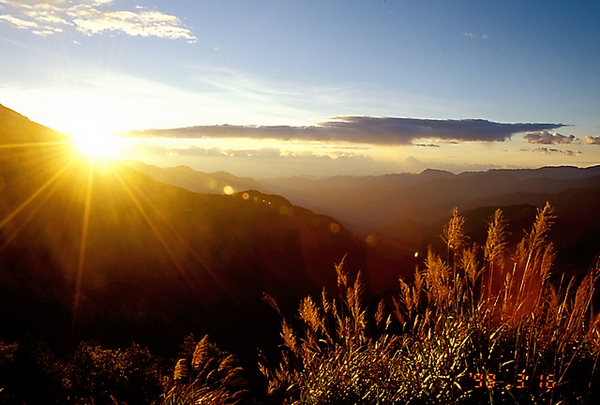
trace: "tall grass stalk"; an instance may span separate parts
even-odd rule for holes
[[[179,359],[174,369],[173,378],[165,377],[163,382],[164,390],[161,403],[164,405],[205,404],[217,405],[236,404],[243,399],[246,393],[246,382],[241,376],[242,368],[238,366],[234,355],[222,351],[206,336],[196,344],[192,357]]]

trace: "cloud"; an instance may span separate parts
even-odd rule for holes
[[[0,20],[3,20],[7,22],[16,28],[24,29],[33,28],[39,28],[38,24],[32,21],[28,21],[9,15],[0,15]]]
[[[321,154],[309,150],[291,151],[272,147],[241,150],[214,148],[206,148],[195,146],[184,148],[174,148],[145,143],[132,146],[121,151],[120,158],[139,161],[163,167],[186,165],[203,172],[226,171],[240,176],[263,177],[280,177],[300,175],[323,176],[324,172],[330,175],[342,174],[351,175],[382,174],[399,171],[404,172],[410,169],[409,165],[401,162],[381,162],[367,156],[340,151]],[[420,166],[416,169],[423,170]]]
[[[458,173],[469,171],[482,171],[510,167],[491,164],[453,163],[434,161],[428,156],[426,161],[418,159],[412,155],[405,158],[391,161],[381,161],[359,153],[350,153],[343,151],[320,153],[310,150],[291,151],[272,147],[242,150],[214,148],[206,148],[195,146],[180,148],[143,143],[130,146],[122,151],[120,158],[139,161],[162,167],[171,167],[185,165],[202,172],[226,171],[240,177],[280,177],[304,175],[322,177],[325,173],[328,177],[338,175],[382,175],[392,173],[418,173],[431,168]]]
[[[290,151],[272,147],[267,147],[251,149],[225,149],[217,147],[207,148],[192,145],[184,148],[180,147],[167,147],[146,143],[142,143],[129,148],[127,153],[139,153],[159,155],[186,157],[200,157],[204,158],[209,157],[247,159],[278,159],[289,158],[304,159],[311,156],[330,159],[363,159],[367,157],[342,150],[336,151],[330,151],[320,154],[313,151]]]
[[[527,133],[524,137],[528,143],[549,145],[570,144],[576,139],[574,135],[565,136],[558,133],[551,133],[547,131],[533,131]]]
[[[408,145],[418,139],[430,139],[448,142],[474,141],[479,142],[501,142],[511,138],[516,133],[548,130],[562,127],[564,124],[538,123],[499,123],[478,119],[456,120],[438,120],[407,118],[356,116],[336,117],[314,126],[236,126],[232,125],[198,126],[172,129],[133,131],[121,134],[122,136],[144,138],[148,137],[169,138],[236,138],[289,140],[345,142],[380,145]]]
[[[582,144],[589,145],[600,145],[600,136],[585,136],[583,142],[582,140]]]
[[[554,154],[560,154],[565,156],[572,157],[578,156],[582,154],[583,153],[579,151],[565,150],[561,150],[553,148],[539,147],[541,148],[529,149],[521,149],[521,151],[527,151],[545,154],[547,155]]]
[[[480,38],[484,40],[488,40],[489,38],[488,36],[484,34],[482,35],[476,35],[472,33],[468,32],[463,32],[462,35],[472,38]]]
[[[6,10],[7,14],[0,15],[0,20],[15,28],[30,29],[34,34],[45,36],[61,32],[78,32],[85,35],[99,34],[106,31],[119,32],[129,35],[147,37],[151,36],[170,39],[186,39],[189,43],[198,40],[189,29],[183,26],[179,18],[157,11],[138,6],[135,11],[123,10],[109,10],[107,7],[113,4],[116,0],[79,0],[75,1],[57,0],[0,0],[0,7]]]
[[[211,148],[204,148],[195,146],[191,146],[187,148],[164,148],[167,154],[172,155],[202,157],[210,156],[215,157],[244,158],[279,158],[285,154],[278,148],[266,148],[242,150],[234,149],[223,149],[215,147]]]

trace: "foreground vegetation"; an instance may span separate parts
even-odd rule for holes
[[[369,312],[360,299],[362,286],[360,276],[350,284],[341,264],[337,266],[339,294],[337,298],[328,298],[325,291],[318,303],[308,297],[301,303],[299,313],[304,328],[298,334],[285,319],[282,326],[283,347],[281,363],[276,368],[263,364],[262,370],[269,380],[269,392],[285,404],[481,403],[593,403],[599,395],[596,367],[599,353],[598,323],[592,311],[594,288],[598,275],[594,267],[580,282],[560,280],[557,286],[548,282],[555,253],[547,237],[553,218],[551,206],[547,205],[539,213],[532,229],[511,252],[507,247],[504,221],[500,210],[496,212],[489,225],[487,241],[481,249],[467,244],[463,232],[464,221],[455,209],[443,236],[447,246],[446,261],[433,252],[429,251],[424,270],[416,269],[412,286],[400,279],[400,294],[388,305],[382,300],[372,315],[373,322],[368,322]]]
[[[280,359],[261,357],[258,367],[266,378],[269,400],[278,404],[378,404],[515,403],[564,404],[593,403],[600,399],[600,379],[596,370],[600,351],[599,322],[593,310],[594,294],[599,271],[596,263],[584,277],[568,280],[550,278],[555,252],[547,234],[554,218],[550,205],[546,205],[520,243],[513,247],[507,244],[506,224],[499,209],[490,220],[487,240],[482,247],[469,244],[463,232],[464,220],[455,209],[443,235],[447,250],[441,255],[430,250],[422,268],[416,269],[412,281],[400,280],[399,294],[368,306],[362,299],[363,285],[360,274],[352,282],[341,263],[336,266],[338,293],[333,297],[324,290],[320,298],[307,297],[300,303],[298,319],[287,319],[282,315],[282,343]],[[173,370],[161,373],[161,362],[140,346],[113,351],[89,343],[83,344],[67,362],[55,360],[41,343],[0,344],[0,401],[22,403],[28,391],[33,369],[42,376],[39,392],[44,392],[45,401],[28,398],[28,403],[102,403],[227,404],[250,400],[241,370],[233,355],[220,350],[206,337],[199,342],[187,340]],[[276,301],[268,296],[267,301],[279,312]],[[28,355],[17,362],[20,350]]]

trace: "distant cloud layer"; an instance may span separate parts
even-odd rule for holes
[[[594,145],[600,145],[600,136],[585,136],[583,140],[578,139],[573,135],[566,136],[555,132],[551,133],[547,131],[535,131],[529,132],[524,136],[528,143],[548,145],[564,145],[571,144]]]
[[[231,125],[201,126],[174,129],[133,131],[122,135],[130,137],[201,138],[238,138],[346,142],[381,145],[407,145],[418,139],[428,139],[449,142],[471,141],[478,142],[501,142],[511,138],[516,133],[545,131],[562,127],[564,124],[540,123],[498,123],[479,119],[457,120],[438,120],[407,118],[354,116],[336,117],[314,126],[235,126]]]
[[[545,154],[546,155],[555,154],[559,154],[565,156],[573,157],[578,156],[582,154],[583,153],[579,151],[565,150],[561,150],[553,148],[539,147],[541,148],[529,149],[522,149],[522,151],[527,151]]]
[[[582,140],[582,144],[589,145],[600,145],[600,136],[585,136],[583,142]]]
[[[21,29],[30,29],[35,35],[45,36],[72,31],[87,35],[99,34],[105,31],[120,32],[131,36],[156,37],[172,39],[186,39],[189,43],[198,40],[189,29],[184,27],[177,17],[139,6],[134,11],[128,10],[110,10],[109,8],[116,0],[0,0],[0,11],[6,14],[0,14],[0,22]]]
[[[216,148],[205,148],[194,146],[183,148],[166,147],[147,143],[142,143],[130,147],[122,151],[121,159],[141,160],[160,166],[172,166],[187,165],[199,171],[211,172],[223,170],[245,176],[262,177],[305,175],[321,176],[325,173],[336,174],[362,175],[366,173],[376,173],[381,174],[400,171],[404,172],[409,171],[420,172],[428,166],[419,162],[381,162],[359,154],[348,153],[342,150],[324,155],[319,154],[312,151],[287,151],[272,147],[241,150]]]
[[[530,143],[537,144],[552,145],[567,144],[571,144],[575,139],[574,135],[565,136],[558,133],[551,133],[547,131],[537,131],[533,132],[529,132],[523,137]]]

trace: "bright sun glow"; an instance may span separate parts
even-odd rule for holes
[[[109,132],[104,130],[92,129],[93,130],[79,131],[71,135],[75,141],[80,152],[84,155],[92,159],[105,159],[115,157],[120,148],[120,139]]]

